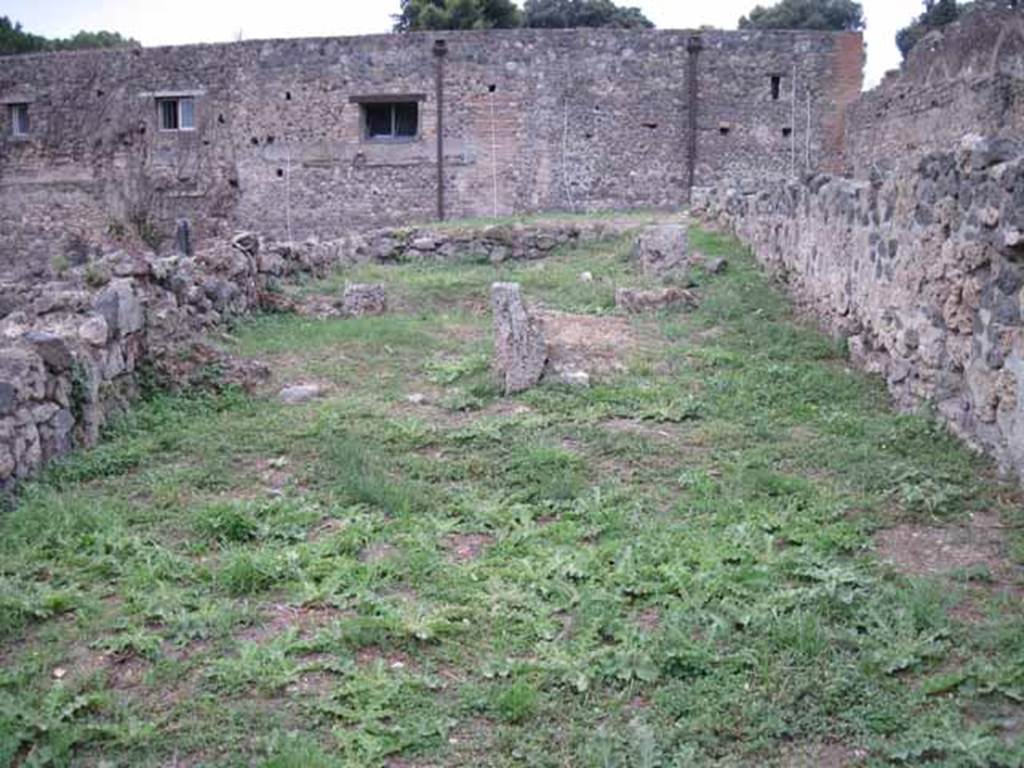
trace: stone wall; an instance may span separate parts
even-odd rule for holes
[[[848,113],[848,156],[858,176],[864,178],[873,173],[885,173],[902,163],[914,164],[923,153],[950,150],[966,133],[1010,137],[1024,135],[1024,14],[1017,10],[988,8],[929,35],[916,45],[899,71],[890,72],[880,85],[852,104]]]
[[[260,367],[229,359],[200,342],[204,331],[226,318],[264,307],[277,309],[284,305],[272,284],[299,275],[320,275],[337,266],[374,261],[387,264],[410,261],[535,259],[544,257],[557,247],[572,247],[579,243],[618,237],[646,222],[643,217],[617,220],[542,220],[528,225],[378,229],[327,241],[279,242],[247,232],[209,244],[194,257],[134,255],[123,250],[86,257],[55,280],[0,279],[0,492],[29,476],[53,458],[96,441],[103,427],[137,397],[142,370],[172,386],[186,386],[216,368],[216,380],[250,381]]]
[[[852,358],[870,370],[882,373],[898,402],[907,407],[930,401],[958,434],[994,455],[1003,466],[1024,475],[1024,155],[1023,144],[1003,139],[986,140],[975,136],[964,139],[956,151],[931,153],[909,166],[873,182],[820,175],[803,182],[765,185],[753,192],[724,186],[703,195],[698,209],[705,218],[732,229],[753,248],[756,257],[784,280],[795,296],[830,328],[848,338]]]
[[[12,137],[6,108],[0,115],[0,212],[17,225],[0,230],[0,269],[45,272],[52,259],[81,248],[109,250],[127,231],[162,252],[169,246],[176,219],[189,219],[198,243],[252,227],[284,239],[333,238],[354,228],[434,220],[437,208],[435,33],[367,37],[290,40],[17,56],[0,61],[0,104],[28,103],[31,130],[26,137]],[[448,217],[499,216],[537,211],[680,207],[688,199],[692,147],[695,179],[704,185],[731,176],[757,177],[842,166],[843,112],[861,88],[862,43],[856,33],[605,30],[518,30],[445,33],[443,88],[444,190]],[[399,143],[364,140],[360,100],[386,96],[416,98],[421,122],[416,139]],[[159,131],[156,98],[170,93],[195,98],[196,131]]]

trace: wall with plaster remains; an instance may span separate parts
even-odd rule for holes
[[[140,239],[163,250],[170,246],[176,218],[188,218],[198,241],[250,226],[283,239],[329,238],[354,227],[433,220],[437,213],[436,33],[347,38],[304,39],[8,57],[0,62],[0,102],[29,104],[31,128],[28,137],[12,137],[6,108],[0,116],[0,214],[13,225],[0,231],[0,269],[45,272],[53,258]],[[444,190],[449,217],[495,216],[540,211],[679,207],[687,201],[691,171],[699,185],[739,174],[750,178],[843,166],[843,110],[859,94],[863,53],[860,35],[806,32],[699,32],[632,30],[520,30],[446,33],[443,86]],[[384,143],[363,140],[359,98],[391,95],[420,99],[420,132],[414,141]],[[192,94],[196,101],[196,131],[159,131],[156,99],[161,94]],[[774,98],[770,77],[780,78]]]

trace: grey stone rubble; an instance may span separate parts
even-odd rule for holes
[[[543,375],[547,359],[546,343],[539,323],[529,315],[523,302],[518,283],[494,283],[491,289],[491,303],[493,314],[495,334],[495,354],[494,367],[502,393],[507,395],[524,391],[536,385]]]
[[[615,303],[617,308],[629,314],[638,314],[676,306],[682,306],[688,308],[694,308],[697,304],[697,298],[691,291],[676,287],[666,287],[655,289],[617,288],[615,292]]]
[[[340,308],[342,313],[347,316],[358,317],[369,315],[377,315],[384,314],[387,310],[387,299],[384,287],[379,284],[349,284],[345,286]]]
[[[645,276],[663,278],[677,276],[684,276],[690,266],[687,227],[683,224],[661,224],[647,227],[638,232],[634,245],[634,257],[639,263]]]
[[[110,419],[127,408],[137,395],[140,369],[145,364],[170,386],[185,386],[215,365],[226,374],[217,378],[249,384],[265,380],[270,372],[256,362],[230,360],[199,339],[225,318],[260,308],[291,308],[276,287],[279,282],[303,274],[322,276],[333,267],[380,259],[389,263],[405,260],[414,239],[426,250],[426,236],[410,238],[410,233],[424,231],[404,229],[350,235],[331,242],[279,243],[246,231],[196,251],[194,258],[180,255],[165,257],[121,250],[88,258],[53,281],[0,281],[0,491],[76,447],[92,445]],[[577,223],[542,223],[533,231],[526,227],[512,228],[510,256],[534,258],[549,251],[533,248],[550,236],[557,245],[620,235],[618,227],[585,221]],[[476,244],[499,242],[492,227],[443,230],[430,236],[430,258],[458,260],[477,257]],[[382,311],[387,305],[382,286],[349,286],[347,298],[351,314]],[[308,393],[282,392],[284,400]]]
[[[319,397],[323,394],[323,389],[320,385],[314,384],[297,384],[287,386],[281,389],[278,396],[282,403],[290,405],[303,404]]]

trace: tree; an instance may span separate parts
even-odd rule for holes
[[[20,23],[12,22],[8,17],[4,16],[0,18],[0,55],[9,55],[27,53],[45,50],[48,41],[44,38],[24,31]]]
[[[591,27],[633,28],[651,28],[655,25],[648,19],[639,8],[618,6],[611,0],[525,0],[525,26],[536,28],[564,28]]]
[[[862,5],[854,0],[782,0],[773,7],[756,6],[749,15],[741,18],[738,24],[740,28],[763,29],[804,29],[830,31],[859,31],[865,27]]]
[[[956,0],[924,0],[925,10],[909,26],[898,31],[896,37],[896,43],[904,59],[917,42],[930,32],[940,28],[958,19],[963,11]]]
[[[100,30],[95,32],[80,31],[71,37],[64,39],[55,39],[49,42],[53,50],[78,50],[104,48],[137,47],[141,44],[132,38],[127,38],[116,32]]]
[[[399,14],[394,16],[394,30],[400,32],[422,30],[452,30],[501,28],[513,28],[521,25],[521,14],[517,6],[510,0],[401,0]]]
[[[37,52],[139,46],[138,42],[132,39],[123,37],[120,33],[105,31],[90,32],[82,31],[67,39],[50,39],[23,31],[21,23],[13,22],[7,17],[0,17],[0,55],[10,55]]]

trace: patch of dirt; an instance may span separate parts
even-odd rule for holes
[[[651,341],[642,335],[636,326],[628,320],[618,316],[573,314],[545,310],[536,314],[541,323],[547,344],[550,368],[557,372],[577,370],[593,374],[620,372],[626,370],[629,355],[648,346]]]
[[[472,533],[470,534],[453,534],[444,538],[442,545],[447,551],[449,555],[449,559],[456,563],[464,563],[477,559],[494,540],[492,536],[480,533]]]
[[[256,462],[256,469],[259,474],[260,480],[269,495],[281,495],[284,488],[292,482],[293,476],[288,470],[289,462],[286,457],[276,457],[271,459],[261,459]]]
[[[777,762],[773,764],[790,768],[853,768],[864,764],[869,754],[867,750],[851,747],[837,743],[812,743],[793,745],[783,750]]]
[[[928,575],[945,574],[960,569],[987,567],[993,576],[1007,573],[1009,564],[1005,556],[1005,540],[998,516],[991,513],[976,513],[967,524],[943,526],[923,526],[904,524],[880,531],[875,536],[875,546],[879,557],[903,573],[914,575]]]
[[[615,418],[600,422],[600,426],[611,431],[639,435],[666,440],[676,437],[682,430],[679,425],[670,423],[644,421],[625,418]]]
[[[310,530],[307,539],[308,541],[312,542],[346,528],[348,524],[346,520],[335,518],[326,518]]]
[[[281,604],[274,604],[264,608],[262,621],[246,628],[236,635],[238,640],[259,643],[264,642],[294,627],[298,629],[300,636],[311,637],[319,629],[350,614],[335,608],[322,606],[316,607],[297,606]]]
[[[661,613],[659,609],[655,607],[646,609],[638,614],[635,618],[637,625],[646,633],[653,633],[657,632],[661,625]]]
[[[386,543],[374,543],[362,549],[359,554],[359,558],[360,562],[373,564],[382,562],[396,557],[401,551],[393,545]]]
[[[355,660],[357,665],[361,667],[369,666],[381,661],[387,668],[397,671],[416,668],[411,656],[399,651],[386,651],[376,646],[365,646],[356,652]]]

